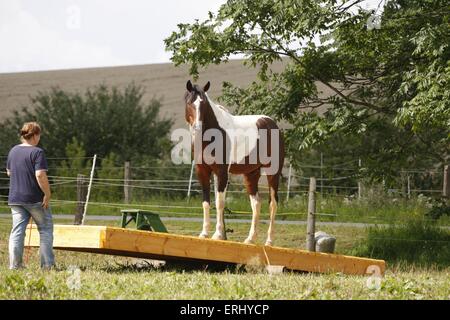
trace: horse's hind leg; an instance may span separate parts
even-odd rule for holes
[[[269,204],[270,216],[270,220],[267,239],[265,245],[269,245],[269,246],[273,244],[273,239],[275,219],[276,214],[277,210],[278,196],[278,190],[280,174],[278,173],[279,174],[272,175],[268,175],[267,178],[269,186],[269,191],[270,197]]]
[[[259,220],[260,213],[261,207],[261,203],[258,192],[258,183],[260,176],[260,170],[258,169],[248,174],[244,175],[244,179],[247,190],[250,200],[252,211],[252,221],[250,230],[249,234],[244,243],[250,244],[255,242],[257,237],[257,228]]]
[[[216,240],[226,240],[224,217],[225,200],[227,183],[228,183],[228,174],[226,170],[217,174],[216,180],[217,178],[216,189],[216,205],[217,217],[216,230],[212,238]]]

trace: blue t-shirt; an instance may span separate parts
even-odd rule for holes
[[[35,175],[36,171],[41,170],[48,170],[47,161],[44,152],[41,148],[32,146],[27,146],[15,145],[10,151],[8,155],[6,168],[10,171],[10,185],[8,203],[10,205],[19,204],[32,204],[42,202],[44,195],[43,191],[40,188]]]

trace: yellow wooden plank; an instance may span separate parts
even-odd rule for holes
[[[317,272],[342,272],[348,274],[366,274],[368,267],[373,266],[378,266],[380,274],[384,274],[385,270],[385,261],[381,260],[333,254],[311,252],[303,250],[272,247],[265,247],[266,252],[271,265],[284,265],[290,269]]]
[[[103,226],[91,226],[69,225],[54,225],[54,240],[53,245],[55,249],[69,247],[92,248],[101,248],[101,240],[100,236],[102,230],[103,231],[107,228]],[[26,232],[25,243],[26,246],[35,247],[39,247],[39,232],[36,225],[32,224],[31,230],[29,224]],[[29,238],[31,233],[31,239]]]
[[[342,272],[348,274],[366,274],[368,266],[378,266],[381,275],[385,272],[385,262],[381,260],[363,258],[332,254],[318,253],[309,252],[304,250],[252,245],[229,241],[222,241],[162,233],[151,233],[144,231],[139,231],[108,227],[106,231],[105,248],[126,251],[140,252],[175,257],[188,258],[244,264],[258,264],[282,265],[290,269],[317,272]]]
[[[316,272],[341,272],[347,274],[366,274],[368,266],[378,266],[381,275],[385,270],[385,262],[381,260],[363,258],[332,254],[316,253],[298,249],[252,245],[230,241],[221,241],[188,236],[100,226],[83,226],[55,225],[54,238],[54,248],[59,249],[152,258],[178,258],[225,262],[240,264],[280,265],[289,269]],[[39,246],[38,232],[35,225],[31,231],[31,239],[30,246]],[[29,231],[27,229],[26,246],[29,240]]]
[[[142,231],[113,228],[107,228],[106,234],[105,248],[126,251],[140,252],[173,257],[229,262],[234,263],[248,263],[254,260],[262,260],[263,258],[261,249],[255,246],[229,241],[222,241],[207,239],[201,239],[194,237],[162,233],[157,233]]]

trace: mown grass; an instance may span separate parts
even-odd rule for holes
[[[244,273],[229,271],[218,273],[199,271],[190,272],[153,270],[133,271],[124,271],[120,268],[98,266],[81,271],[79,289],[68,289],[67,280],[72,274],[68,271],[59,271],[43,272],[33,269],[19,272],[5,271],[0,274],[0,299],[425,299],[449,299],[449,273],[414,271],[398,273],[388,272],[381,282],[380,289],[373,289],[367,285],[368,278],[338,274],[321,275],[288,273],[277,275],[269,275],[262,271],[255,271]]]
[[[26,251],[25,255],[29,254],[27,268],[20,271],[11,271],[7,269],[7,239],[10,227],[9,219],[0,219],[0,299],[450,299],[450,268],[418,267],[389,263],[385,277],[381,281],[379,287],[372,286],[369,277],[344,275],[339,273],[325,275],[289,272],[270,276],[264,269],[257,267],[238,268],[232,267],[222,270],[193,268],[189,265],[169,264],[161,268],[156,268],[136,259],[83,253],[56,251],[56,255],[59,271],[41,271],[38,266],[38,253],[36,249]],[[324,226],[320,229],[336,236],[338,240],[336,248],[337,253],[348,254],[353,250],[357,239],[363,239],[368,235],[365,228]],[[305,226],[293,225],[278,225],[276,245],[304,248]],[[196,235],[200,229],[200,223],[192,222],[168,221],[166,224],[170,232],[185,234]],[[242,240],[248,230],[248,224],[230,223],[226,226],[234,231],[228,234],[230,240]],[[79,269],[79,286],[73,287],[74,267]],[[260,225],[258,241],[263,242],[267,225]],[[113,221],[101,221],[94,224],[118,225]]]

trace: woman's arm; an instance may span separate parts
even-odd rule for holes
[[[35,176],[36,174],[37,181],[41,189],[44,193],[44,196],[42,205],[44,208],[48,208],[50,199],[51,197],[51,192],[46,170],[37,170]]]

